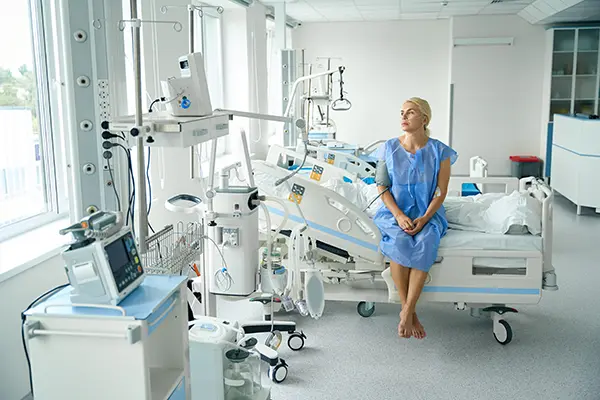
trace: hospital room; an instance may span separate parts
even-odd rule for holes
[[[0,400],[364,400],[397,399],[432,400],[600,400],[600,271],[600,178],[600,1],[588,0],[24,0],[0,5],[0,49]]]

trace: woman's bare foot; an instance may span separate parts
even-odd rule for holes
[[[413,322],[414,312],[406,312],[402,311],[400,314],[400,322],[398,326],[398,333],[400,337],[407,338],[411,338],[413,331]]]
[[[416,313],[414,313],[413,316],[413,321],[412,336],[413,336],[418,339],[422,339],[426,337],[426,333],[424,328],[422,324],[420,322],[418,318]]]

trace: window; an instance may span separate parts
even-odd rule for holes
[[[222,36],[221,19],[220,15],[210,8],[205,8],[202,13],[202,17],[197,13],[197,18],[195,26],[199,28],[195,30],[196,38],[196,51],[200,50],[203,55],[212,108],[215,109],[224,107],[223,74]],[[222,155],[227,153],[231,147],[228,142],[229,136],[218,139],[217,156]],[[201,159],[204,161],[209,159],[211,146],[205,145],[201,147]]]
[[[51,36],[51,32],[45,32],[42,11],[42,0],[13,2],[0,13],[0,37],[11,39],[0,41],[0,241],[57,218],[61,212],[66,211],[66,198],[63,194],[64,180],[56,166],[62,161],[55,156],[55,149],[59,143],[53,132],[50,114],[51,102],[49,84],[52,68],[46,58],[47,51],[51,51],[46,42],[46,35]]]

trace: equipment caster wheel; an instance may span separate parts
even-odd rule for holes
[[[291,350],[295,351],[299,351],[300,350],[304,347],[305,343],[306,335],[302,332],[294,332],[289,336],[288,341],[288,346]]]
[[[367,318],[373,315],[373,314],[375,310],[375,304],[372,302],[368,302],[362,301],[358,303],[357,307],[357,311],[360,316]]]
[[[284,381],[287,377],[288,373],[288,367],[284,360],[281,359],[279,364],[273,367],[270,367],[268,372],[268,376],[272,381],[276,383],[280,383]]]
[[[494,325],[493,333],[496,340],[499,344],[505,345],[511,342],[513,336],[512,329],[508,322],[500,318]]]

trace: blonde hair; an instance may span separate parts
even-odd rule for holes
[[[427,116],[427,122],[424,127],[426,136],[430,137],[430,131],[428,126],[431,121],[432,113],[431,108],[428,102],[422,98],[416,97],[412,97],[405,102],[410,102],[416,105],[419,110],[423,115]]]

